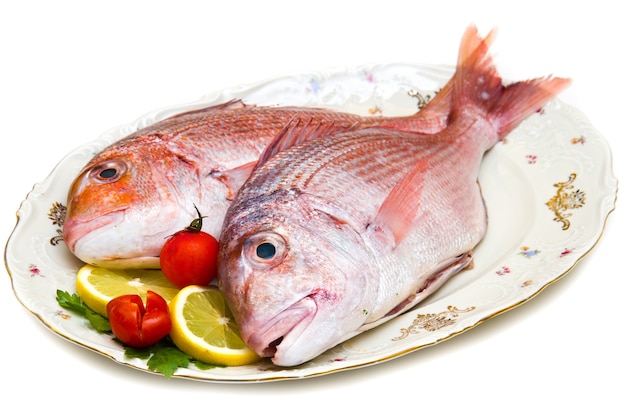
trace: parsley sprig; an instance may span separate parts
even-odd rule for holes
[[[61,307],[74,312],[87,319],[92,328],[97,331],[102,333],[111,332],[111,328],[108,319],[95,312],[85,304],[77,294],[71,294],[61,290],[57,290],[57,301]]]
[[[194,359],[176,347],[168,336],[159,342],[142,350],[124,346],[126,358],[138,358],[147,360],[147,365],[149,370],[163,374],[167,378],[171,378],[178,368],[187,368],[191,362],[196,368],[204,370],[222,366],[220,365],[208,364]],[[91,327],[95,330],[102,333],[111,333],[111,328],[108,319],[95,312],[87,306],[77,294],[72,294],[58,289],[56,299],[60,306],[81,316],[87,319]],[[120,343],[119,340],[113,339]]]

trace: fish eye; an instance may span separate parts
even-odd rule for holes
[[[270,242],[263,242],[256,247],[256,256],[264,260],[269,260],[273,258],[275,256],[276,252],[276,247]]]
[[[282,262],[287,252],[287,245],[285,239],[279,234],[272,232],[261,232],[249,237],[244,244],[244,255],[251,265],[258,267],[265,268],[274,266]]]
[[[125,173],[127,168],[125,162],[118,160],[111,160],[100,164],[92,168],[89,173],[89,178],[98,183],[109,183],[114,182],[121,178],[124,173]]]
[[[112,178],[116,176],[118,172],[117,169],[113,168],[107,168],[99,172],[99,177],[103,179],[108,179]]]

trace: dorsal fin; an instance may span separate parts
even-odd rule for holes
[[[261,166],[276,154],[306,141],[313,140],[323,137],[343,132],[354,130],[358,125],[358,123],[340,124],[335,121],[331,120],[309,118],[305,119],[298,116],[294,116],[267,146],[258,160],[257,167]]]
[[[189,115],[197,113],[204,113],[206,112],[224,110],[239,109],[247,107],[255,107],[254,105],[250,105],[246,104],[240,99],[232,99],[222,103],[185,112],[179,113],[168,118],[172,119]]]

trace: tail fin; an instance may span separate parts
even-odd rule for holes
[[[436,133],[447,127],[449,119],[454,88],[459,75],[457,71],[426,105],[416,114],[408,117],[400,123],[396,117],[390,127],[408,131],[414,131],[420,133]],[[466,31],[463,43],[463,55],[459,54],[459,59],[457,65],[457,69],[465,66],[464,61],[472,56],[473,52],[480,48],[479,55],[484,55],[492,43],[495,36],[495,31],[490,32],[484,39],[480,37],[475,26],[470,26]]]
[[[569,85],[572,80],[566,79],[549,77],[517,82],[507,86],[503,85],[502,80],[489,53],[489,47],[495,35],[493,30],[484,40],[480,39],[475,26],[471,25],[466,31],[460,46],[456,77],[453,89],[454,96],[451,106],[451,117],[462,112],[467,105],[484,110],[486,115],[498,124],[498,138],[500,139],[510,132],[522,121],[533,113],[539,110],[548,101]]]
[[[422,111],[428,110],[439,111],[449,110],[450,103],[445,102],[451,100],[450,96],[458,94],[454,91],[457,87],[459,82],[467,77],[467,69],[474,68],[478,71],[482,71],[487,72],[491,71],[496,72],[488,52],[490,47],[493,43],[496,33],[494,29],[483,38],[479,35],[477,29],[474,25],[470,25],[466,30],[461,42],[458,58],[456,72],[452,77]],[[441,100],[437,101],[440,96]]]
[[[501,86],[501,80],[489,54],[489,49],[493,43],[496,35],[496,30],[494,29],[487,34],[484,38],[481,38],[475,25],[470,25],[466,30],[462,38],[457,59],[456,71],[453,77],[442,89],[442,91],[447,91],[456,98],[463,97],[468,94],[467,88],[475,89],[478,84],[490,82],[484,88],[496,88]]]
[[[475,25],[470,25],[462,38],[458,56],[455,81],[453,88],[453,98],[451,112],[451,117],[460,117],[464,109],[471,107],[481,109],[487,112],[499,99],[504,88],[499,74],[489,53],[490,44],[480,38]],[[485,39],[491,40],[496,34],[492,31]]]
[[[538,111],[551,99],[572,83],[570,79],[551,77],[546,77],[523,81],[514,83],[505,87],[503,94],[496,104],[492,108],[490,112],[498,122],[498,137],[501,138],[508,134],[526,118],[533,113]]]

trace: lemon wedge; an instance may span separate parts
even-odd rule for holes
[[[172,327],[170,334],[171,339],[179,349],[197,360],[207,363],[230,366],[239,366],[253,363],[259,360],[259,356],[246,345],[243,341],[233,317],[222,295],[215,286],[205,286],[191,285],[181,289],[169,304]]]
[[[147,290],[150,290],[160,295],[168,302],[178,293],[179,289],[173,286],[165,277],[160,270],[152,269],[124,269],[116,270],[97,267],[90,265],[85,265],[78,270],[76,277],[76,291],[86,305],[96,312],[106,317],[106,306],[110,300],[118,296],[128,294],[138,294],[145,302]]]

